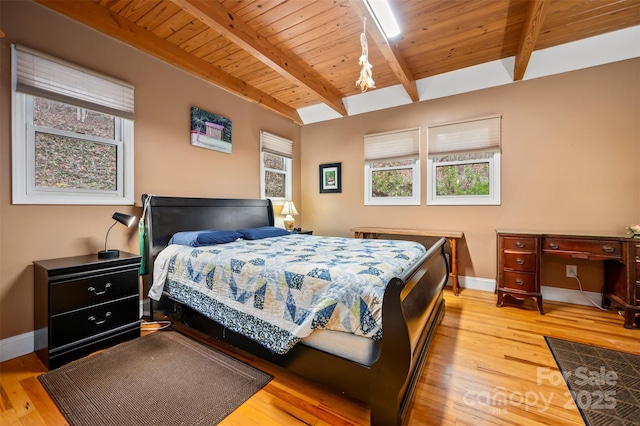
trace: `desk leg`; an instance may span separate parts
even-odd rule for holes
[[[449,238],[449,241],[451,249],[451,276],[453,292],[455,296],[459,296],[458,273],[458,266],[457,243],[457,238]]]

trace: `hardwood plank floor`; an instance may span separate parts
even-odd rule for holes
[[[417,390],[409,421],[413,425],[583,425],[583,421],[560,374],[544,339],[544,335],[640,354],[640,329],[623,329],[623,319],[615,312],[601,312],[597,308],[544,301],[546,315],[539,315],[531,301],[520,307],[496,307],[494,293],[464,289],[458,298],[446,289],[446,313],[433,344],[429,359]],[[365,405],[304,381],[280,368],[247,354],[237,352],[210,339],[193,334],[217,348],[227,352],[273,375],[273,380],[223,421],[222,426],[251,425],[354,425],[369,424],[369,410]],[[65,421],[36,378],[47,370],[33,353],[0,364],[0,425],[65,425]]]

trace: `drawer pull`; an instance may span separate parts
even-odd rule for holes
[[[86,290],[88,290],[88,292],[94,293],[94,296],[97,296],[104,295],[108,290],[111,286],[111,283],[107,283],[105,286],[103,291],[99,292],[97,292],[95,287],[90,287]]]
[[[605,246],[602,247],[602,250],[607,253],[612,253],[616,250],[613,247],[605,245]]]
[[[524,281],[521,279],[515,279],[515,284],[519,285],[520,286],[524,285]]]
[[[525,261],[524,260],[520,258],[516,258],[515,263],[519,265],[524,265]]]
[[[93,323],[97,326],[98,325],[104,324],[111,315],[111,312],[106,312],[104,319],[98,322],[94,316],[90,316],[88,319],[88,321],[95,322]]]
[[[559,247],[559,245],[555,243],[550,243],[549,246],[551,249],[558,249]]]
[[[525,247],[524,243],[523,243],[519,241],[518,240],[515,244],[517,248],[523,248]]]

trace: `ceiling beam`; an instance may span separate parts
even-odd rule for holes
[[[391,46],[382,31],[378,26],[376,20],[362,0],[349,0],[354,10],[364,22],[365,18],[368,25],[366,25],[367,32],[385,59],[392,71],[403,87],[413,102],[419,102],[419,97],[416,82],[404,58],[396,46]]]
[[[245,22],[236,16],[220,2],[207,0],[170,0],[224,36],[262,62],[286,79],[299,86],[305,87],[316,94],[325,103],[343,116],[347,115],[346,108],[343,103],[341,92],[316,72],[305,64],[301,64],[297,58],[289,56],[258,33]]]
[[[530,0],[529,7],[525,19],[522,33],[515,56],[514,75],[514,82],[523,78],[531,56],[537,42],[543,23],[550,0]]]
[[[299,124],[303,123],[297,111],[284,103],[232,76],[203,60],[195,58],[190,54],[177,46],[136,25],[128,20],[92,1],[34,0],[38,3],[138,49],[194,75],[198,76],[212,83],[221,88],[267,108]]]

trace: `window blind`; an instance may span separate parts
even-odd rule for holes
[[[29,95],[41,97],[108,114],[129,119],[134,119],[134,90],[132,86],[119,81],[22,46],[12,45],[12,61],[15,90]]]
[[[379,160],[400,159],[404,158],[407,159],[419,157],[420,143],[420,128],[375,134],[365,135],[364,139],[365,151],[365,162]]]
[[[447,155],[455,153],[492,152],[500,152],[501,148],[501,116],[491,116],[470,120],[439,124],[429,125],[427,130],[428,140],[428,156],[434,156]]]
[[[262,129],[260,133],[261,145],[261,151],[277,155],[291,159],[293,158],[293,141],[283,138],[267,132]]]

